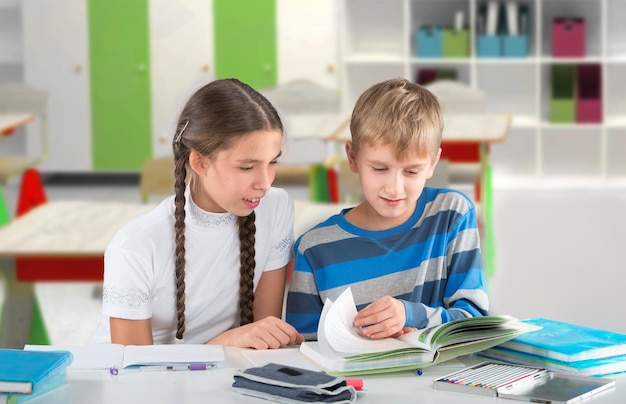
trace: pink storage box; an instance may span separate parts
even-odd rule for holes
[[[552,26],[552,53],[553,57],[585,57],[585,20],[582,18],[554,18]]]
[[[577,66],[576,116],[577,123],[602,123],[602,91],[601,66],[598,64],[582,64]]]

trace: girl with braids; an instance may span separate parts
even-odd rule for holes
[[[301,342],[303,338],[293,327],[280,319],[285,285],[286,267],[292,255],[294,210],[293,203],[284,190],[270,187],[275,175],[275,164],[281,154],[282,125],[276,110],[261,94],[235,78],[212,81],[193,94],[182,111],[173,141],[175,168],[175,195],[168,197],[154,209],[128,222],[114,237],[106,249],[103,291],[103,320],[92,341],[126,344],[205,343],[261,349],[274,348]]]

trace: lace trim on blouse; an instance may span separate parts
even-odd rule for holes
[[[201,226],[206,227],[218,227],[224,225],[228,225],[232,223],[236,220],[236,215],[228,212],[226,213],[213,213],[207,212],[198,207],[189,197],[189,209],[190,215],[194,222]]]
[[[149,298],[149,294],[138,290],[130,290],[113,286],[103,286],[103,294],[102,298],[104,303],[121,306],[133,309],[140,307],[148,302]]]

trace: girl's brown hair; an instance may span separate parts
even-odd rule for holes
[[[182,340],[185,329],[185,192],[190,152],[194,150],[206,157],[211,158],[220,151],[230,148],[236,140],[254,131],[261,130],[276,130],[283,131],[281,120],[276,110],[266,98],[249,86],[236,79],[223,79],[213,81],[196,91],[189,99],[179,117],[173,145],[175,168],[174,172],[175,182],[175,266],[177,325],[176,338]],[[240,246],[240,281],[239,300],[240,324],[244,325],[253,321],[253,305],[254,301],[253,282],[255,263],[255,212],[247,216],[238,218]]]

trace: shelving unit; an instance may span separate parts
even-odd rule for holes
[[[626,28],[622,20],[626,12],[626,0],[518,0],[529,7],[530,23],[528,56],[521,58],[491,58],[477,57],[476,45],[477,31],[476,18],[479,6],[487,0],[340,0],[340,58],[343,102],[342,107],[349,111],[361,92],[376,82],[398,75],[416,82],[418,70],[426,68],[456,68],[458,80],[485,92],[485,112],[505,112],[514,114],[513,129],[506,141],[491,148],[494,185],[498,187],[626,187],[626,81],[622,80],[626,72]],[[550,71],[553,64],[569,64],[600,64],[602,78],[602,122],[595,124],[557,124],[547,121],[550,95]],[[470,56],[461,58],[423,58],[416,56],[415,30],[424,25],[451,27],[457,11],[463,11],[465,27],[470,31]],[[584,17],[586,25],[585,57],[556,58],[552,56],[552,22],[555,17]]]

